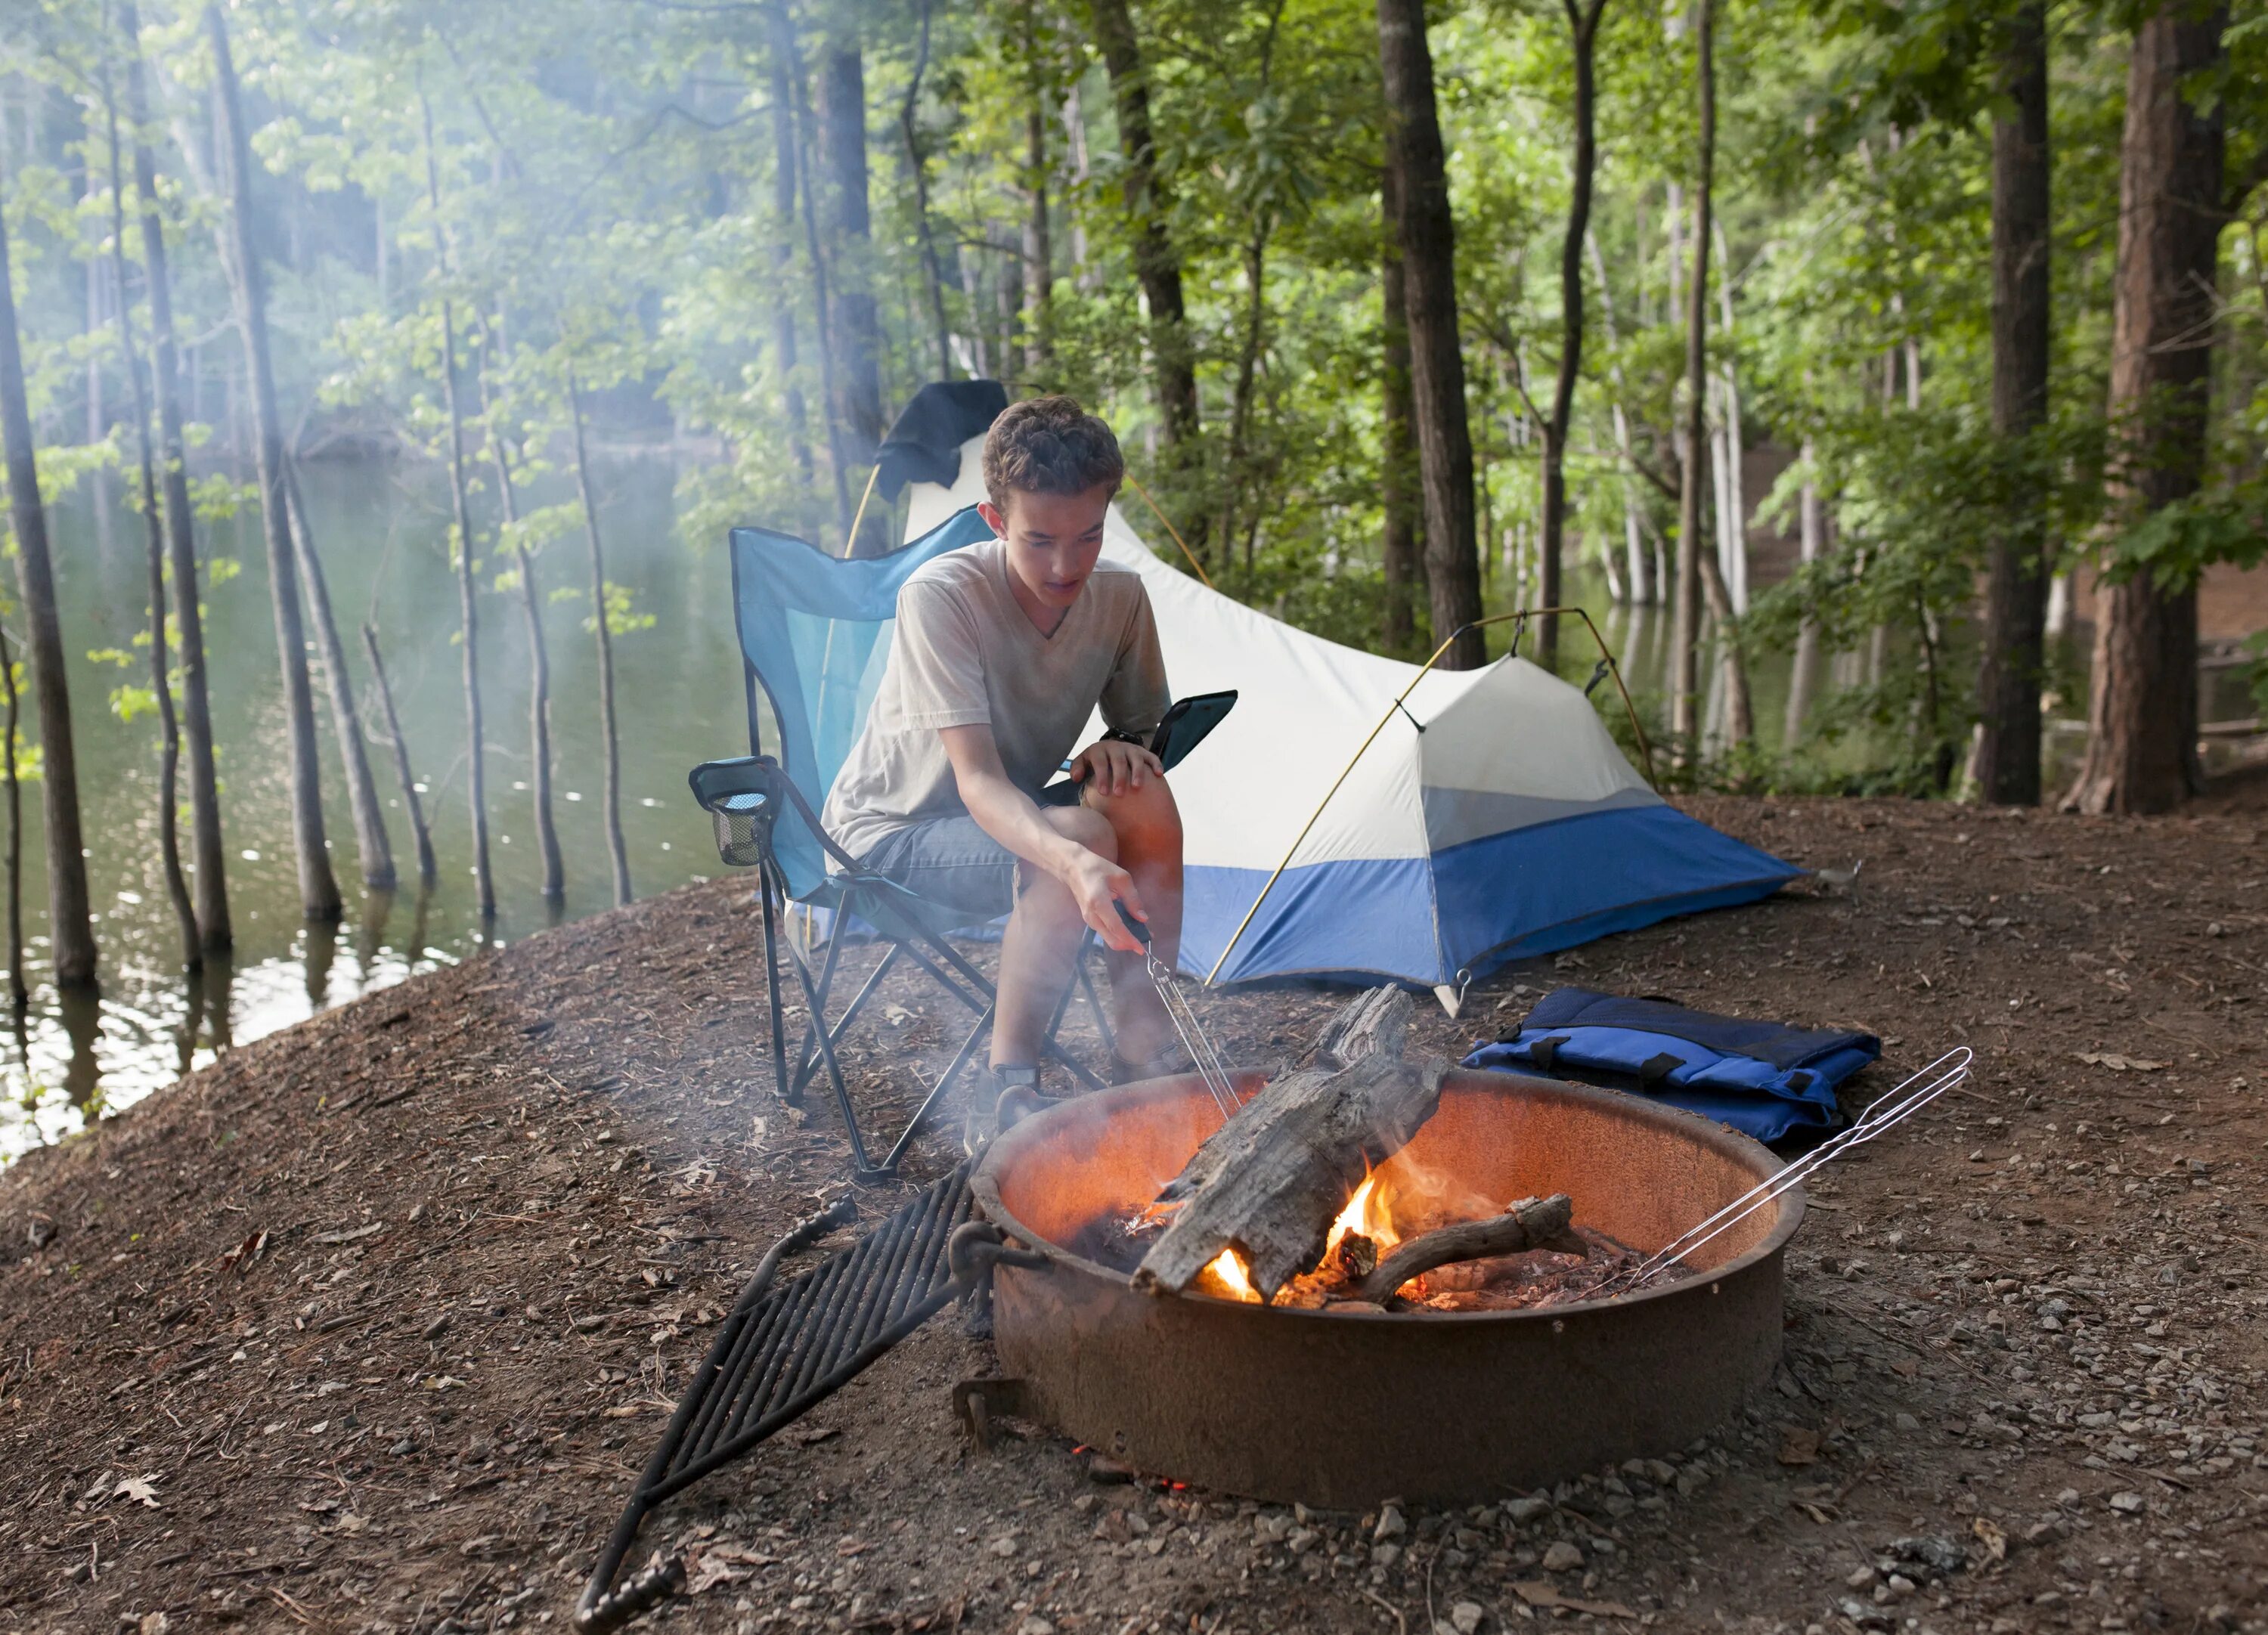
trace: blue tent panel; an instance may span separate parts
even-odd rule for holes
[[[1292,975],[1366,973],[1431,984],[1454,983],[1462,969],[1480,975],[1512,959],[1549,953],[1686,913],[1753,902],[1771,894],[1803,871],[1663,805],[1613,808],[1498,833],[1444,850],[1432,858],[1328,862],[1289,869],[1270,895],[1220,974],[1222,982]],[[1188,870],[1182,961],[1195,972],[1209,970],[1268,878],[1261,870],[1193,867]]]

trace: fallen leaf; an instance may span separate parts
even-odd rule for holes
[[[1981,1514],[1972,1519],[1971,1530],[1994,1562],[2005,1560],[2009,1543],[2005,1531],[1993,1521]]]
[[[1544,1609],[1563,1609],[1600,1617],[1635,1620],[1639,1616],[1635,1609],[1616,1602],[1594,1601],[1563,1596],[1550,1582],[1542,1580],[1514,1581],[1512,1587],[1514,1593],[1527,1606]]]
[[[2102,1066],[2111,1071],[2147,1072],[2160,1071],[2169,1066],[2169,1063],[2126,1057],[2115,1052],[2079,1052],[2077,1058],[2085,1064]]]
[[[423,1383],[423,1389],[439,1391],[463,1387],[467,1383],[462,1380],[453,1375],[440,1374],[427,1377]]]
[[[1815,1430],[1800,1426],[1790,1426],[1786,1431],[1776,1458],[1781,1465],[1793,1468],[1808,1466],[1817,1462],[1820,1455],[1821,1442],[1820,1433]]]
[[[120,1480],[111,1492],[110,1499],[126,1499],[136,1501],[150,1508],[160,1508],[154,1484],[158,1473],[151,1473],[139,1477],[129,1477]]]
[[[688,1580],[685,1594],[697,1595],[718,1586],[740,1582],[753,1576],[749,1569],[731,1565],[718,1554],[712,1553],[699,1557]]]
[[[369,1238],[385,1230],[385,1223],[378,1220],[358,1227],[314,1234],[312,1241],[317,1245],[334,1246],[346,1244]]]
[[[791,1439],[805,1446],[813,1446],[835,1438],[842,1434],[839,1427],[828,1426],[820,1426],[799,1430],[790,1433]]]

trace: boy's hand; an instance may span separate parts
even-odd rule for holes
[[[1142,946],[1129,930],[1116,904],[1122,902],[1137,919],[1147,921],[1130,873],[1101,855],[1081,848],[1081,855],[1062,878],[1079,907],[1083,917],[1106,947],[1123,953],[1139,954]]]
[[[1106,796],[1119,796],[1143,786],[1151,777],[1165,775],[1159,758],[1145,747],[1118,740],[1101,740],[1080,753],[1071,763],[1070,777],[1083,784],[1086,792]]]

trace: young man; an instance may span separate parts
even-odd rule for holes
[[[1150,606],[1139,575],[1099,560],[1107,510],[1123,476],[1123,460],[1110,429],[1067,396],[1017,402],[995,421],[983,446],[984,519],[998,537],[925,563],[902,586],[890,653],[867,724],[831,790],[823,821],[851,856],[922,895],[968,911],[972,923],[1010,913],[1001,950],[989,1083],[980,1083],[970,1121],[971,1145],[989,1135],[1005,1098],[1021,1111],[1035,1101],[1041,1046],[1086,928],[1108,948],[1120,1080],[1176,1068],[1174,1036],[1118,906],[1145,923],[1162,959],[1174,960],[1182,922],[1182,829],[1173,798],[1147,742],[1171,700]],[[1077,804],[1043,806],[1034,797],[1058,776],[1068,757]],[[1108,733],[1071,756],[1098,704]]]

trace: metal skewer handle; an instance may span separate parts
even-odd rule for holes
[[[1174,972],[1156,952],[1149,928],[1121,902],[1116,903],[1120,917],[1144,950],[1146,972],[1183,1046],[1226,1120],[1234,1115],[1241,1104],[1220,1058],[1181,989]]]
[[[1969,1078],[1974,1051],[1960,1046],[1916,1072],[1874,1101],[1848,1129],[1804,1154],[1636,1266],[1602,1285],[1599,1293],[1607,1297],[1632,1292],[1801,1183],[1815,1171],[1847,1150],[1872,1140]]]

